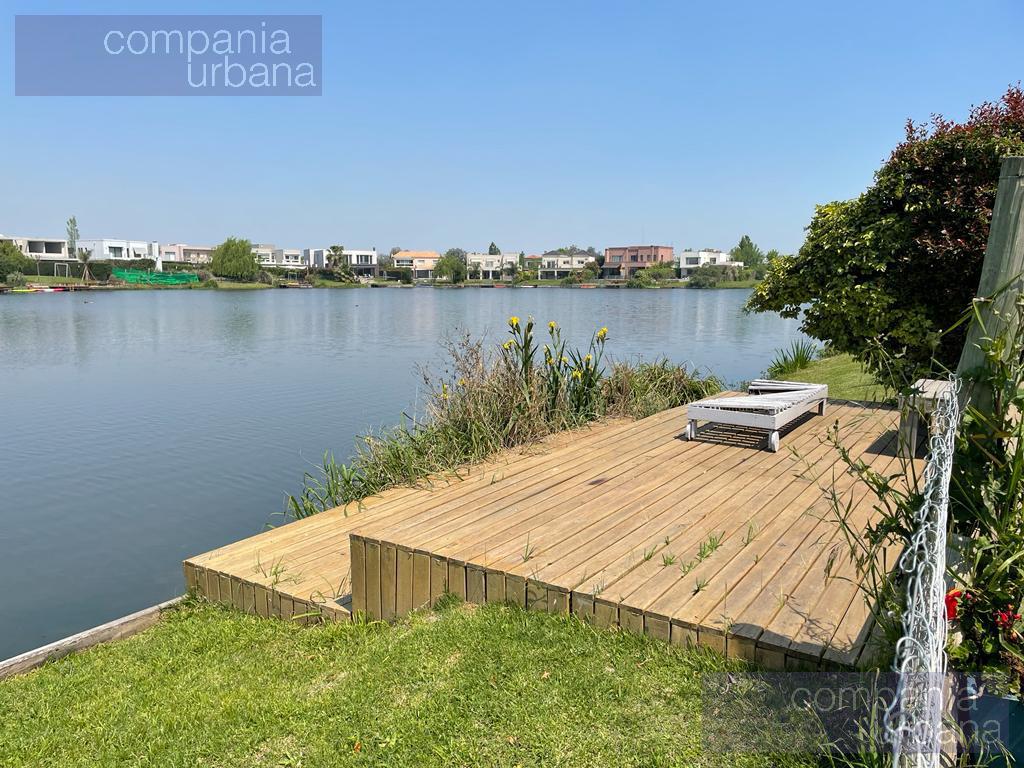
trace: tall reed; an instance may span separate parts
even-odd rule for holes
[[[556,432],[576,428],[605,416],[641,418],[721,391],[721,383],[713,377],[703,377],[669,361],[627,363],[615,361],[608,372],[603,361],[608,328],[597,329],[585,350],[569,348],[557,323],[548,322],[546,343],[537,343],[534,320],[512,316],[508,322],[508,339],[495,350],[467,334],[447,343],[449,361],[444,376],[425,371],[426,405],[421,419],[404,418],[400,425],[358,438],[355,455],[348,464],[339,464],[330,453],[323,456],[322,465],[305,474],[302,492],[286,498],[286,516],[300,519],[330,508],[352,503],[391,487],[415,484],[432,475],[457,471],[461,466],[482,460],[502,450],[532,443]]]

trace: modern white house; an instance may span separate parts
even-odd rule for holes
[[[302,251],[295,249],[278,248],[273,244],[254,244],[252,253],[256,256],[261,267],[270,267],[288,269],[305,269],[308,265]]]
[[[150,259],[154,261],[158,271],[162,269],[162,257],[159,243],[155,241],[145,241],[125,239],[105,238],[96,239],[80,239],[77,243],[78,250],[85,249],[91,252],[91,259],[95,261],[107,261],[145,259]]]
[[[368,249],[345,250],[344,254],[348,264],[355,274],[362,277],[373,277],[377,275],[379,263],[376,248]]]
[[[328,248],[307,248],[302,251],[303,258],[310,267],[318,269],[328,267],[330,251]]]
[[[469,274],[473,275],[475,272],[479,272],[479,278],[486,280],[499,280],[511,277],[511,267],[520,268],[519,251],[510,250],[499,254],[479,253],[467,253],[466,258]]]
[[[594,257],[585,253],[579,253],[572,255],[566,255],[555,252],[549,252],[542,254],[538,277],[543,280],[562,279],[596,261]]]
[[[376,276],[379,263],[376,249],[352,249],[344,248],[343,253],[344,262],[349,265],[356,275],[370,277]],[[330,266],[330,248],[308,248],[303,250],[303,258],[311,268],[324,268]]]
[[[212,246],[192,245],[176,243],[160,244],[161,261],[196,264],[206,264],[210,262],[215,248]]]
[[[704,249],[700,250],[685,250],[680,253],[679,262],[681,277],[685,278],[689,276],[698,268],[704,266],[717,266],[739,268],[744,268],[743,262],[732,260],[731,254],[715,249]]]
[[[38,261],[47,260],[52,261],[69,259],[66,240],[54,238],[43,238],[0,235],[0,242],[9,242],[19,249],[23,255]]]

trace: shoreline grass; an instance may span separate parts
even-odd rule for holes
[[[360,500],[393,487],[414,485],[432,475],[457,470],[506,450],[531,444],[553,434],[582,426],[604,416],[640,418],[719,392],[723,385],[713,376],[702,377],[680,365],[661,360],[653,362],[615,363],[605,369],[602,359],[608,328],[597,329],[586,350],[571,349],[562,341],[561,330],[554,321],[547,323],[546,344],[536,340],[533,319],[509,319],[509,338],[494,351],[468,335],[447,343],[448,359],[441,377],[424,371],[425,408],[421,418],[405,419],[398,426],[358,438],[355,455],[347,464],[337,462],[329,452],[315,472],[305,473],[299,494],[286,496],[285,517],[298,519]]]
[[[272,285],[256,282],[241,282],[223,281],[217,280],[217,290],[260,290],[273,288]]]
[[[191,598],[165,615],[157,625],[133,637],[76,654],[0,684],[0,763],[6,766],[183,765],[250,766],[447,765],[673,766],[764,765],[765,755],[718,754],[702,748],[701,676],[745,668],[704,648],[683,648],[629,633],[594,629],[575,619],[500,605],[473,607],[444,597],[438,611],[417,613],[396,624],[334,623],[310,627],[247,615]],[[813,759],[786,758],[782,764],[813,766]]]

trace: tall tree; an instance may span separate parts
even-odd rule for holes
[[[492,241],[488,249],[488,255],[497,255],[501,254],[501,251],[496,244]]]
[[[72,216],[66,221],[66,232],[68,255],[72,258],[78,258],[77,244],[79,237],[79,230],[76,217]],[[39,261],[37,257],[37,274],[39,274]],[[86,277],[83,272],[83,279]]]
[[[730,255],[734,260],[742,262],[745,267],[756,267],[761,265],[765,259],[764,254],[748,235],[743,235],[740,240],[737,246],[730,251]]]
[[[211,272],[215,275],[240,280],[252,280],[257,276],[260,270],[256,255],[253,251],[251,242],[246,239],[230,237],[214,249],[210,264]]]

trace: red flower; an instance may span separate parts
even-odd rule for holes
[[[1007,611],[998,611],[995,615],[995,619],[997,626],[1001,629],[1008,629],[1012,628],[1015,622],[1021,620],[1021,614],[1014,613],[1012,604],[1007,604]]]
[[[962,594],[961,590],[955,589],[948,592],[945,597],[945,609],[947,621],[951,621],[957,619],[958,615],[959,599]]]

